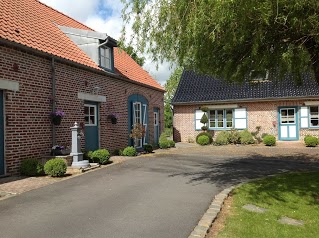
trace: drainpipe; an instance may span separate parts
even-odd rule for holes
[[[52,111],[53,113],[56,109],[56,86],[55,69],[55,60],[52,56],[51,66],[52,70],[52,79],[51,77],[52,83]],[[56,129],[54,124],[52,122],[52,146],[56,145]]]

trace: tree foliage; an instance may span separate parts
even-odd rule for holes
[[[176,68],[164,85],[166,92],[164,96],[164,114],[165,124],[165,128],[172,128],[173,126],[173,116],[170,104],[175,94],[177,87],[179,83],[180,77],[181,79],[182,69],[180,68]]]
[[[133,40],[137,42],[138,48],[145,52],[150,53],[155,61],[159,62],[166,60],[173,62],[188,69],[192,69],[198,72],[221,77],[233,81],[243,81],[249,72],[260,72],[266,69],[273,73],[269,76],[282,76],[287,73],[291,73],[295,81],[300,82],[302,73],[310,70],[319,83],[319,0],[222,0],[152,0],[122,0],[126,6],[123,11],[123,18],[126,23],[133,21]]]
[[[141,66],[143,66],[145,62],[145,57],[142,57],[138,56],[138,54],[136,50],[131,46],[130,45],[128,46],[121,43],[120,46],[120,48],[126,52],[128,54],[129,54],[134,61]]]

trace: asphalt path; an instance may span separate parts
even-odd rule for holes
[[[260,177],[270,174],[288,171],[319,169],[318,163],[306,162],[302,160],[280,160],[273,158],[231,157],[195,153],[191,154],[191,149],[185,154],[166,154],[134,159],[57,183],[10,198],[0,201],[0,238],[7,238],[83,238],[93,237],[122,238],[187,238],[211,203],[213,197],[226,187],[253,178]]]

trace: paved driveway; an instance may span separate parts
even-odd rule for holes
[[[77,237],[138,238],[144,237],[159,238],[186,238],[190,233],[206,210],[214,195],[229,185],[238,183],[247,179],[290,170],[310,170],[319,169],[319,164],[308,160],[318,156],[314,150],[310,156],[297,150],[294,155],[278,155],[271,153],[265,156],[256,152],[244,153],[239,148],[231,147],[236,152],[230,152],[226,146],[222,149],[213,147],[199,148],[199,147],[190,148],[174,149],[167,153],[132,160],[61,182],[57,183],[4,200],[0,201],[0,238],[23,237],[46,237],[73,238]],[[303,161],[305,157],[309,157],[307,161]]]

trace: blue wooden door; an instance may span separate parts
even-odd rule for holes
[[[283,140],[290,141],[297,140],[299,139],[298,122],[298,118],[297,107],[282,107],[280,108],[279,109],[279,128],[278,126],[279,134],[279,140]]]
[[[158,108],[154,108],[154,144],[156,144],[157,145],[159,141],[159,110]]]
[[[4,117],[3,102],[3,91],[0,91],[0,175],[4,175],[5,171],[4,166]]]
[[[99,123],[98,119],[99,115],[98,107],[98,103],[91,102],[87,102],[84,106],[85,126],[85,147],[86,151],[93,151],[99,149]]]

